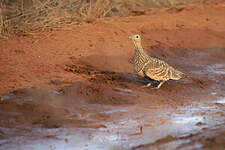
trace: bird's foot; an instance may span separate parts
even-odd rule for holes
[[[144,86],[142,86],[143,88],[150,87],[151,85],[151,89],[159,89],[165,81],[162,81],[155,87],[151,82]]]
[[[150,89],[155,89],[156,90],[160,88],[158,87],[153,87]]]

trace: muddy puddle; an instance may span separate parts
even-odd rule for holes
[[[25,89],[21,89],[2,95],[0,105],[0,150],[41,150],[45,149],[54,150],[108,150],[115,149],[119,150],[128,149],[138,150],[153,149],[207,149],[222,149],[225,147],[224,143],[225,127],[225,61],[212,56],[209,51],[204,51],[190,50],[186,57],[181,57],[177,58],[169,57],[167,61],[176,60],[174,63],[178,64],[182,71],[190,73],[196,80],[186,79],[178,81],[170,81],[164,85],[161,89],[157,90],[149,88],[142,88],[141,86],[149,82],[149,80],[140,78],[131,73],[116,72],[98,69],[88,64],[71,61],[72,62],[64,67],[66,71],[84,76],[87,80],[75,82],[71,85],[55,91],[35,88]]]

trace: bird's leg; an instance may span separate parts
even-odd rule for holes
[[[141,86],[144,88],[150,87],[152,84],[150,81],[147,85]]]
[[[150,81],[146,86],[146,87],[150,87],[152,84]]]
[[[155,88],[158,89],[162,86],[163,83],[164,85],[165,81],[161,81],[157,87]]]

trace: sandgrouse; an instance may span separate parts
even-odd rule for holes
[[[134,70],[139,76],[144,77],[148,77],[151,79],[156,80],[160,82],[156,88],[157,89],[159,89],[163,84],[165,82],[171,79],[174,80],[178,80],[186,76],[185,74],[175,69],[171,66],[169,65],[165,62],[156,58],[150,57],[146,54],[142,47],[141,43],[141,39],[140,35],[136,34],[128,37],[133,41],[135,46],[134,65]],[[146,87],[147,87],[151,86],[151,82],[146,85]]]

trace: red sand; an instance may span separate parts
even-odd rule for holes
[[[11,128],[23,126],[21,130],[15,131],[15,136],[25,132],[25,127],[40,125],[44,128],[77,127],[98,129],[105,128],[110,133],[108,122],[112,122],[117,128],[124,127],[119,123],[121,119],[129,118],[145,123],[140,126],[140,131],[122,130],[121,136],[135,136],[135,142],[130,139],[133,145],[126,148],[138,149],[161,148],[174,141],[185,143],[186,138],[191,141],[188,146],[184,144],[175,149],[186,149],[191,143],[198,142],[206,149],[224,149],[224,128],[210,128],[223,124],[225,115],[224,104],[213,101],[225,97],[225,80],[224,76],[225,64],[225,18],[225,2],[215,3],[196,6],[189,6],[177,9],[170,9],[157,12],[148,12],[144,15],[121,18],[108,18],[89,24],[62,29],[49,33],[40,33],[22,37],[13,37],[0,41],[0,94],[3,94],[0,106],[0,127]],[[169,81],[158,90],[140,87],[149,81],[138,77],[133,73],[132,61],[134,52],[134,47],[128,36],[137,32],[142,36],[143,46],[149,55],[162,59],[178,69],[192,76],[196,80],[185,79],[178,81]],[[164,126],[166,131],[177,127],[167,123],[172,118],[173,114],[182,115],[200,116],[204,119],[196,122],[195,126],[204,126],[205,134],[199,131],[192,136],[192,131],[187,131],[188,136],[171,136],[172,132],[165,138],[163,133],[159,132],[161,141],[147,139],[143,133],[148,132],[157,133],[156,129],[159,124]],[[0,130],[0,139],[10,138],[14,136],[4,132]],[[194,131],[193,124],[183,124]],[[57,94],[51,94],[49,90],[59,90]],[[57,137],[47,135],[47,139],[53,139]],[[205,109],[206,105],[217,109]],[[209,140],[203,136],[212,137],[214,141]],[[112,110],[113,114],[102,113]],[[142,131],[142,127],[151,128]],[[92,133],[87,128],[84,132]],[[7,93],[13,91],[7,98]],[[197,112],[193,108],[200,108]],[[123,108],[129,112],[122,112]],[[213,117],[217,118],[217,121],[213,121]],[[122,149],[123,145],[116,147]],[[81,117],[87,117],[83,121]],[[185,111],[179,110],[183,107]],[[10,123],[14,119],[14,124]],[[16,115],[13,113],[21,113]]]

